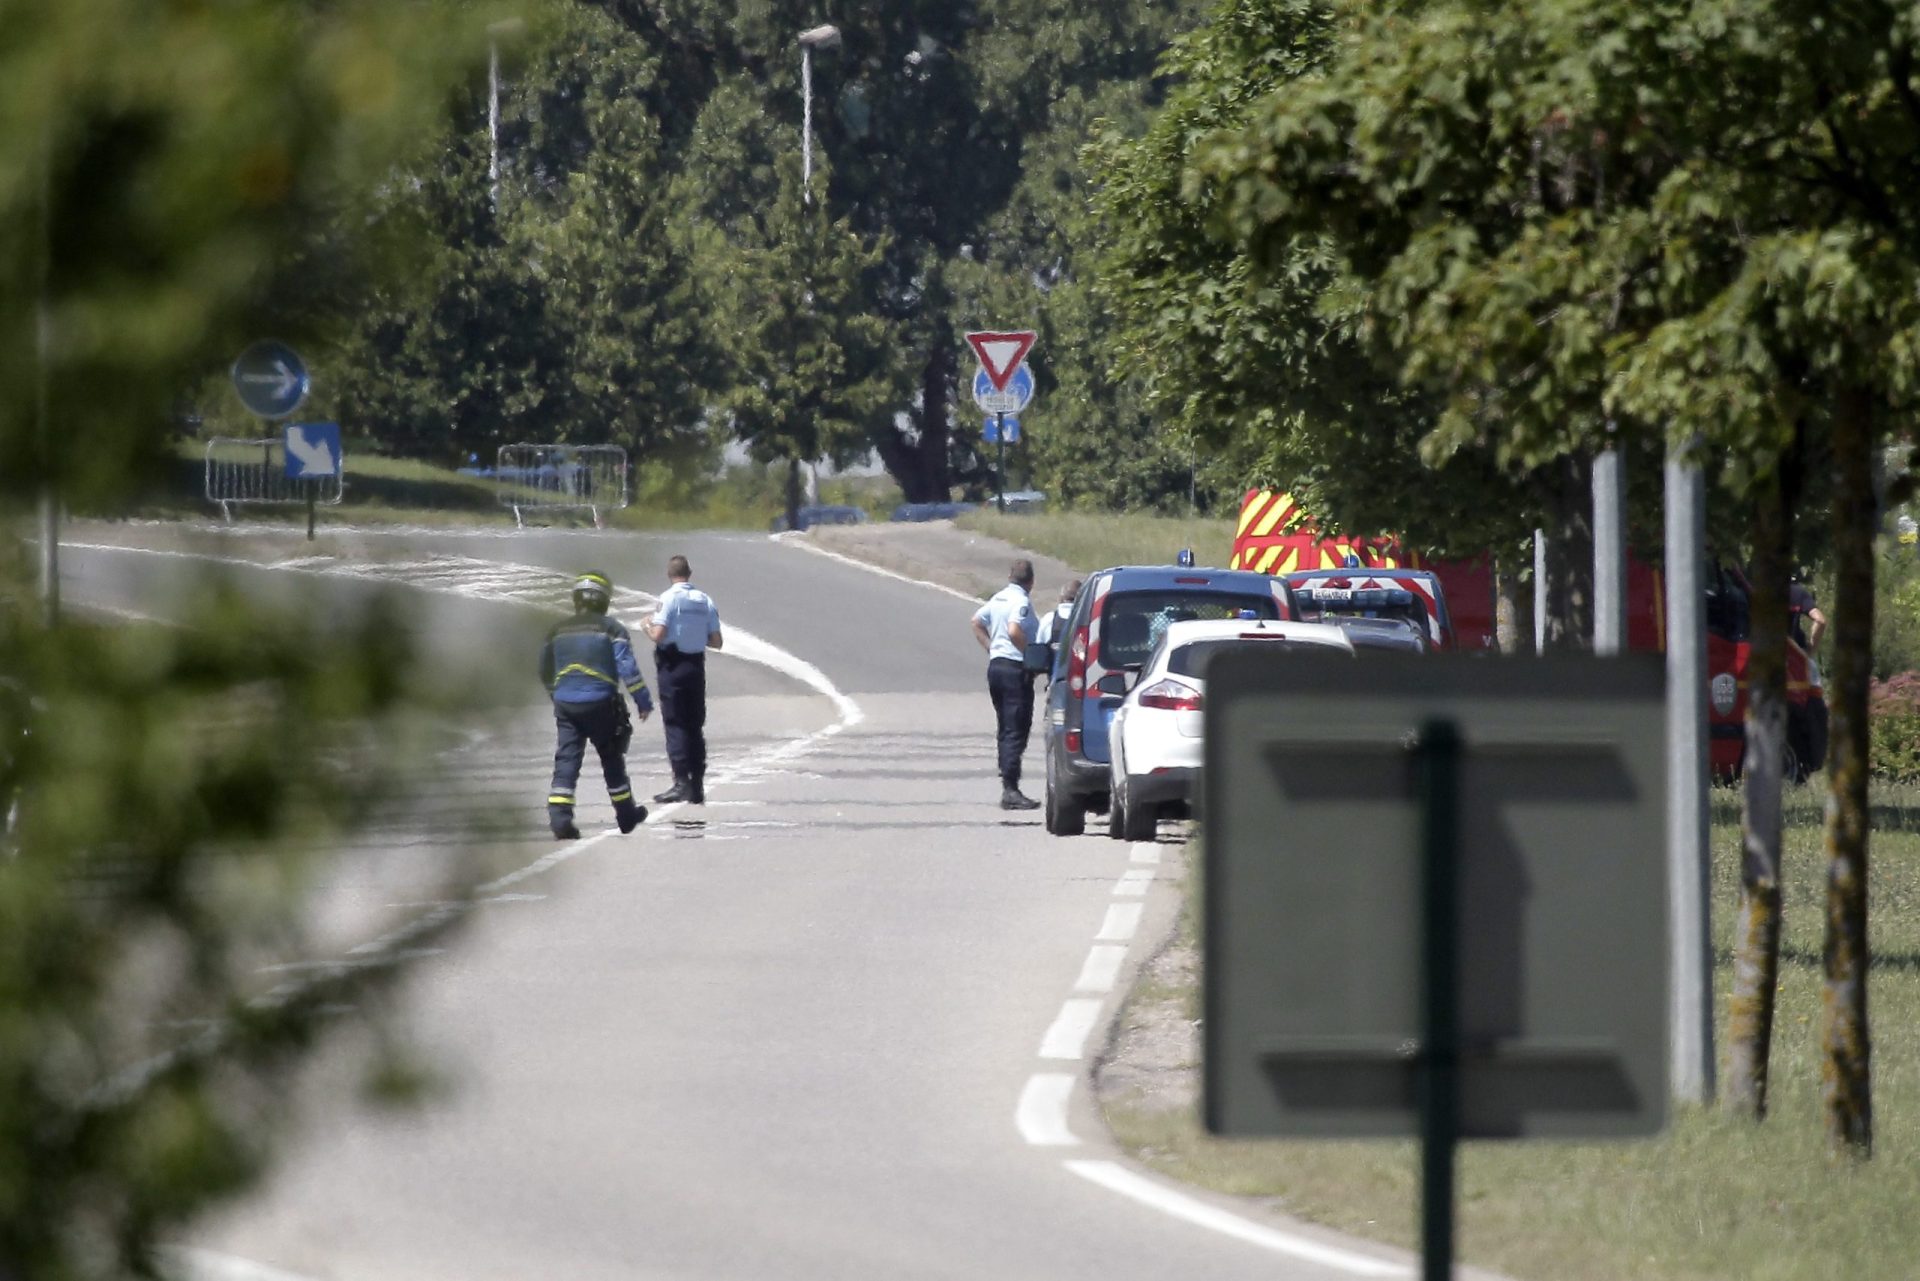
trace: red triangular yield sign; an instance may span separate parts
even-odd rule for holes
[[[1002,392],[1034,345],[1036,338],[1035,331],[979,331],[966,333],[966,337],[994,389]]]

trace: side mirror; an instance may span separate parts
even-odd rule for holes
[[[1096,684],[1096,689],[1102,694],[1118,697],[1122,697],[1128,692],[1131,683],[1127,674],[1118,670],[1103,675]]]

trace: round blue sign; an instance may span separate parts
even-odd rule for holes
[[[976,405],[985,412],[1014,414],[1022,411],[1031,403],[1034,393],[1034,379],[1028,366],[1023,362],[1010,377],[1004,390],[995,390],[984,368],[978,369],[973,383],[972,394]]]
[[[267,419],[283,418],[294,412],[306,397],[310,386],[308,373],[299,356],[286,344],[271,340],[254,343],[236,359],[231,372],[232,381],[241,400],[250,412]]]

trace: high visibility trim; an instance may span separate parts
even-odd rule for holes
[[[1251,531],[1254,537],[1267,537],[1296,510],[1296,506],[1287,494],[1278,495],[1267,511],[1256,520]]]
[[[547,804],[565,807],[572,807],[574,803],[574,797],[570,795],[553,794],[548,797]]]
[[[610,800],[615,803],[631,800],[633,795],[630,787],[626,789],[615,793],[610,793]]]
[[[1236,532],[1236,537],[1244,537],[1253,521],[1264,512],[1275,496],[1271,490],[1257,490],[1248,492],[1244,500]]]
[[[585,664],[574,663],[570,664],[555,675],[555,682],[571,674],[579,674],[611,684],[618,684],[614,678]]]
[[[637,679],[633,682],[627,685],[627,689],[630,694],[635,694],[647,691],[647,686],[644,679]]]

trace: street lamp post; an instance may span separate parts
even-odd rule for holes
[[[525,27],[523,19],[511,18],[489,24],[487,31],[489,39],[489,179],[490,207],[497,211],[498,201],[499,167],[498,140],[500,85],[499,68],[499,41],[504,36],[519,34]]]
[[[810,180],[812,164],[811,54],[815,47],[825,49],[837,47],[841,40],[841,32],[835,25],[826,24],[801,32],[798,38],[802,51],[803,127],[803,203],[810,205]]]

